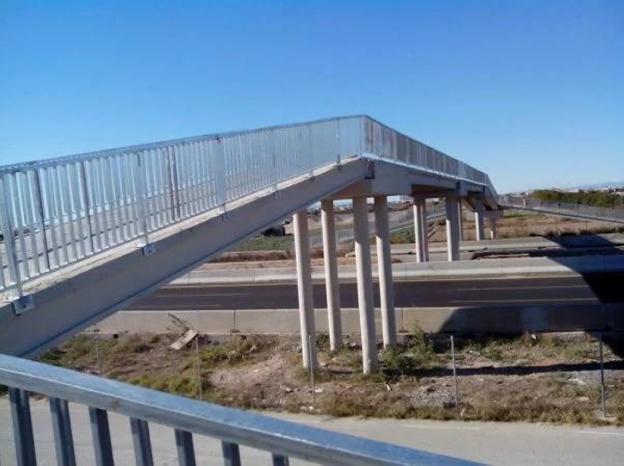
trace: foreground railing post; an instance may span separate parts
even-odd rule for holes
[[[57,398],[50,398],[49,402],[52,419],[52,423],[54,435],[57,464],[59,466],[75,466],[76,462],[71,425],[68,402]]]
[[[289,458],[286,456],[276,454],[272,454],[272,465],[275,466],[289,466]]]
[[[175,440],[177,449],[179,465],[182,466],[196,466],[196,462],[193,443],[192,434],[189,432],[176,429],[175,432]]]
[[[18,466],[36,466],[36,456],[29,401],[29,396],[26,391],[14,388],[9,388],[9,396],[11,407],[13,428],[16,456]]]
[[[148,424],[146,421],[134,418],[130,419],[136,465],[139,466],[153,466],[153,458]]]
[[[108,418],[107,412],[105,410],[89,407],[89,413],[94,449],[96,464],[96,466],[114,466],[114,463]]]
[[[238,444],[222,441],[222,450],[223,454],[224,466],[241,466],[240,452]]]

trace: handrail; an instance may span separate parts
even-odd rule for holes
[[[495,191],[486,174],[445,154],[387,127],[367,116],[350,116],[296,124],[186,138],[0,167],[0,291],[7,289],[21,297],[24,283],[113,248],[134,241],[144,247],[149,245],[150,235],[154,232],[192,217],[213,210],[223,213],[231,202],[263,190],[277,190],[279,184],[300,176],[313,176],[316,171],[356,157],[375,158],[453,179],[479,184],[495,196]]]
[[[624,223],[624,209],[619,209],[593,206],[561,202],[544,201],[527,196],[503,195],[499,197],[499,204],[504,207],[522,210],[527,210],[566,216],[576,217],[585,219],[603,221],[614,223]]]
[[[181,464],[195,464],[191,433],[219,438],[223,443],[224,457],[239,459],[228,464],[240,464],[239,444],[273,453],[273,464],[288,464],[289,456],[324,464],[341,465],[409,465],[428,464],[447,465],[476,464],[462,460],[344,434],[332,432],[270,417],[190,399],[24,359],[0,354],[0,384],[9,386],[18,460],[19,464],[35,464],[27,460],[33,458],[35,449],[28,400],[28,392],[45,395],[50,401],[58,457],[74,459],[63,464],[75,463],[68,402],[86,405],[90,409],[96,458],[113,458],[106,412],[111,411],[127,416],[131,419],[136,457],[152,458],[149,436],[148,421],[172,427],[183,448],[178,450]]]

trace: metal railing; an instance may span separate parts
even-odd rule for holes
[[[499,204],[505,207],[518,209],[531,210],[539,212],[555,214],[563,216],[569,216],[592,220],[602,221],[616,223],[624,223],[624,209],[606,208],[580,204],[553,202],[542,201],[528,196],[520,196],[504,195],[499,197]]]
[[[114,438],[109,427],[108,412],[116,412],[129,418],[137,466],[151,466],[155,460],[151,446],[149,422],[165,425],[173,429],[171,442],[177,446],[179,465],[192,466],[196,464],[193,434],[216,438],[222,441],[222,455],[226,466],[241,465],[240,444],[271,453],[272,465],[289,465],[289,458],[298,458],[322,464],[341,465],[411,465],[426,464],[449,465],[472,464],[467,461],[306,426],[257,414],[211,404],[119,382],[6,355],[0,355],[0,383],[9,387],[9,393],[17,463],[24,466],[36,465],[36,448],[28,394],[35,393],[46,396],[49,400],[58,466],[74,466],[77,461],[73,438],[69,402],[88,406],[95,459],[98,466],[114,466]]]
[[[152,232],[213,209],[225,210],[228,203],[262,190],[276,190],[278,184],[353,157],[374,157],[452,178],[483,184],[495,193],[487,175],[451,157],[395,131],[365,116],[352,116],[292,125],[188,138],[0,167],[0,291],[7,289],[21,297],[24,282],[132,241],[147,245]]]

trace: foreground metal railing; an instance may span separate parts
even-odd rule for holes
[[[0,291],[7,289],[19,298],[25,282],[135,240],[149,255],[151,233],[202,213],[217,209],[224,213],[229,203],[261,190],[276,190],[278,184],[354,157],[379,158],[439,175],[485,185],[494,196],[495,192],[487,175],[453,158],[364,116],[352,116],[292,125],[188,138],[0,167]]]
[[[596,220],[614,223],[624,223],[624,209],[618,209],[598,207],[579,204],[552,202],[543,201],[527,196],[520,196],[504,195],[499,197],[499,202],[503,207],[530,210],[541,212],[581,218],[585,219]]]
[[[291,457],[330,465],[411,465],[426,464],[449,465],[474,464],[462,460],[310,427],[265,416],[159,392],[6,355],[0,355],[0,383],[9,387],[9,393],[17,463],[24,466],[36,465],[36,449],[28,393],[42,394],[49,399],[57,462],[61,466],[75,465],[77,461],[72,432],[69,402],[86,405],[89,410],[95,459],[98,466],[112,466],[115,461],[115,437],[109,428],[108,411],[115,412],[129,417],[137,466],[148,466],[155,463],[150,441],[149,422],[163,424],[173,429],[171,440],[176,445],[180,466],[192,466],[196,464],[193,434],[221,439],[223,460],[226,466],[241,465],[240,444],[271,453],[272,465],[288,465]]]

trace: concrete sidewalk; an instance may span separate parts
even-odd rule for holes
[[[334,431],[346,433],[480,462],[499,465],[517,465],[540,464],[575,466],[579,465],[607,466],[621,463],[624,428],[596,428],[577,426],[558,426],[524,423],[445,422],[416,420],[336,418],[320,416],[264,413],[283,419]],[[48,402],[33,399],[31,407],[38,461],[39,465],[52,465],[56,463]],[[72,427],[78,464],[95,464],[88,413],[84,406],[70,404]],[[128,418],[109,412],[110,425],[116,465],[135,464]],[[151,443],[153,448],[155,465],[170,466],[178,464],[173,430],[165,426],[150,424]],[[15,461],[9,402],[4,396],[0,401],[0,465],[15,466]],[[198,464],[222,464],[220,441],[211,438],[194,436],[194,441]],[[270,463],[270,454],[251,448],[241,447],[242,462],[246,465],[265,465]],[[311,464],[298,460],[291,460],[291,465]]]

